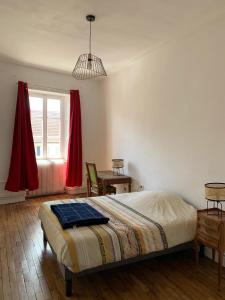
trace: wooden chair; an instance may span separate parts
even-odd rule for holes
[[[94,163],[90,163],[86,162],[86,166],[88,179],[89,183],[89,189],[90,189],[88,193],[91,197],[92,193],[100,196],[104,194],[103,191],[106,194],[116,194],[116,189],[115,187],[111,185],[107,185],[105,188],[105,192],[104,190],[102,185],[100,181],[98,180],[97,173],[96,165]]]

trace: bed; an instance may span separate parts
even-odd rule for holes
[[[72,291],[72,274],[82,275],[87,273],[117,266],[180,250],[191,246],[194,238],[196,229],[197,213],[196,209],[187,203],[174,193],[143,191],[138,192],[87,198],[60,200],[46,202],[41,205],[39,212],[39,216],[44,234],[44,241],[48,242],[56,256],[59,263],[64,266],[65,273],[66,295],[71,297]],[[63,230],[57,218],[51,211],[51,205],[56,204],[67,203],[69,202],[85,202],[92,206],[110,219],[109,224],[79,227]]]

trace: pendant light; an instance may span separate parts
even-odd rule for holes
[[[91,23],[95,21],[95,16],[91,15],[87,15],[86,18],[87,21],[90,22],[90,26],[89,45],[89,53],[83,54],[80,55],[74,69],[72,73],[72,76],[80,80],[93,78],[99,76],[107,76],[106,72],[102,63],[101,59],[91,53]]]

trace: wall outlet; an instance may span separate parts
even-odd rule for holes
[[[143,191],[144,189],[144,185],[140,184],[138,188],[138,191]]]

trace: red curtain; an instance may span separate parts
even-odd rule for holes
[[[28,89],[27,83],[19,81],[18,86],[17,103],[15,119],[14,128],[13,141],[10,166],[9,173],[5,189],[9,191],[16,192],[23,190],[34,190],[38,188],[38,173],[32,132],[30,116],[30,111]]]
[[[79,90],[70,90],[70,126],[69,131],[68,154],[67,166],[66,177],[66,187],[78,187],[82,185],[82,147],[81,124],[81,118],[80,99]]]

